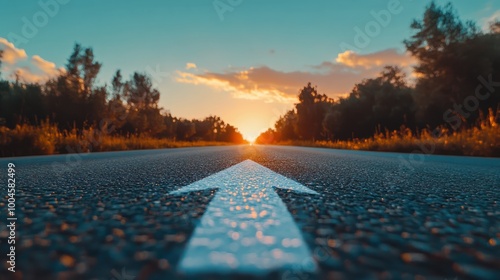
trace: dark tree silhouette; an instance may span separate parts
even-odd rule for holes
[[[432,2],[426,9],[421,19],[414,20],[411,26],[413,32],[412,37],[404,41],[407,50],[416,60],[414,85],[409,85],[402,70],[394,66],[387,66],[376,78],[366,79],[355,85],[348,97],[333,101],[325,95],[318,94],[317,89],[309,84],[300,91],[295,109],[288,112],[277,121],[274,129],[262,133],[258,140],[266,143],[293,140],[341,140],[372,137],[376,132],[400,130],[404,127],[412,129],[415,134],[422,128],[449,125],[456,129],[456,124],[474,125],[481,115],[486,115],[490,108],[495,109],[500,105],[500,96],[497,88],[500,81],[500,25],[497,21],[491,24],[490,33],[481,33],[473,22],[461,22],[450,4],[441,7]]]
[[[160,93],[158,89],[154,88],[151,79],[147,74],[135,72],[128,81],[124,81],[121,71],[117,71],[110,82],[110,86],[97,84],[97,80],[102,64],[96,61],[92,48],[83,48],[80,44],[76,44],[67,62],[65,71],[56,77],[43,84],[21,84],[17,78],[15,82],[2,80],[0,75],[0,126],[5,126],[13,128],[20,124],[28,124],[40,126],[42,121],[47,120],[58,125],[61,131],[70,131],[82,134],[84,130],[94,132],[89,136],[91,141],[103,134],[114,134],[126,136],[132,135],[167,138],[186,141],[202,140],[211,141],[226,141],[243,144],[244,140],[236,128],[226,123],[216,116],[210,116],[203,120],[190,120],[174,118],[169,112],[163,112],[159,105]],[[2,56],[0,50],[0,66]]]
[[[481,111],[485,113],[489,107],[495,107],[500,99],[494,97],[478,105],[480,110],[465,113],[459,108],[467,97],[474,94],[479,83],[478,76],[487,79],[490,75],[494,80],[499,78],[500,63],[499,38],[498,34],[482,34],[473,22],[462,22],[450,4],[440,7],[433,2],[427,8],[422,19],[414,21],[411,26],[414,33],[410,39],[404,41],[406,48],[418,61],[415,71],[419,77],[416,84],[417,119],[420,127],[428,125],[432,127],[443,124],[443,113],[452,107],[454,113],[464,120],[468,119],[470,123],[474,123]]]

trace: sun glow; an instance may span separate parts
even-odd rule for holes
[[[257,135],[253,134],[248,134],[242,133],[244,137],[244,139],[248,141],[249,143],[253,144],[258,136],[258,133]]]
[[[246,140],[250,143],[254,143],[256,139],[260,134],[263,130],[262,125],[258,123],[253,123],[247,122],[243,125],[241,125],[239,130],[242,134],[245,140]]]

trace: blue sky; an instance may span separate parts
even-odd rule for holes
[[[118,68],[127,76],[134,71],[148,72],[153,69],[165,74],[155,82],[162,93],[160,105],[177,116],[199,118],[212,114],[218,114],[225,120],[236,125],[247,137],[252,138],[273,124],[278,116],[293,106],[293,97],[307,80],[318,86],[319,91],[334,97],[347,93],[356,80],[375,74],[381,65],[369,64],[376,59],[391,63],[411,64],[405,55],[402,40],[409,37],[411,20],[422,16],[424,9],[431,1],[403,0],[358,1],[234,0],[105,1],[91,0],[60,0],[60,4],[54,0],[42,0],[41,3],[58,3],[58,11],[27,41],[17,43],[12,34],[23,35],[24,18],[32,22],[35,15],[43,10],[38,1],[4,1],[0,21],[0,36],[26,52],[28,61],[34,54],[59,67],[64,65],[75,42],[93,48],[97,59],[103,63],[100,83],[107,83]],[[377,13],[396,3],[400,12],[392,14],[387,26],[381,26],[367,45],[340,56],[345,51],[339,47],[343,42],[354,46],[355,26],[363,30],[374,18],[372,12]],[[500,1],[485,0],[471,1],[451,1],[461,18],[477,21],[480,26],[500,10]],[[219,7],[231,7],[225,13],[217,12],[214,3]],[[351,76],[342,76],[346,69],[356,74]],[[186,70],[187,62],[197,66]],[[436,1],[442,5],[446,1]]]

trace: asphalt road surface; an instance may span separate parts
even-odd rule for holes
[[[300,266],[279,270],[271,270],[264,275],[240,274],[214,274],[198,275],[193,279],[281,279],[285,280],[314,279],[500,279],[500,159],[472,158],[444,156],[411,156],[407,154],[348,151],[312,148],[261,146],[240,146],[192,148],[0,159],[2,186],[7,185],[7,163],[14,162],[16,175],[16,273],[7,272],[8,235],[7,222],[7,187],[2,187],[0,231],[0,248],[2,264],[1,279],[186,279],[177,269],[191,236],[218,190],[202,190],[173,195],[169,193],[249,159],[318,193],[317,195],[280,189],[275,190],[290,213],[317,265],[316,273],[305,272]]]

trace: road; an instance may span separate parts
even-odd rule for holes
[[[188,192],[181,195],[170,193],[244,161],[250,160],[307,187],[318,195],[279,189],[275,191],[290,213],[319,268],[314,273],[304,272],[300,266],[253,277],[252,275],[212,274],[202,276],[213,279],[374,279],[415,279],[420,276],[431,279],[500,279],[500,159],[475,158],[428,155],[421,157],[400,154],[294,147],[258,146],[239,146],[191,148],[14,158],[0,160],[2,184],[7,184],[7,162],[16,164],[16,269],[22,272],[22,279],[183,279],[177,269],[191,236],[218,190],[211,189]],[[21,274],[6,271],[7,231],[5,209],[0,222],[0,252],[3,265],[2,279],[20,279]],[[7,188],[3,188],[1,209],[6,208]]]

